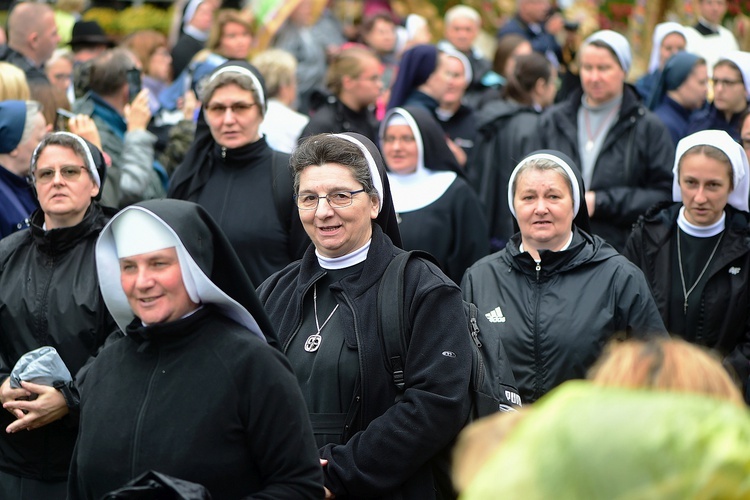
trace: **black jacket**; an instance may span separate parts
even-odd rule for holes
[[[511,100],[498,100],[488,103],[478,114],[478,130],[472,156],[469,160],[468,176],[484,207],[489,226],[491,247],[493,251],[502,249],[512,235],[516,232],[507,199],[508,183],[512,171],[523,158],[540,147],[538,128],[540,114],[530,106],[526,106]]]
[[[750,275],[750,214],[735,209],[727,204],[726,209],[726,227],[722,241],[715,258],[707,270],[708,276],[701,298],[701,319],[697,329],[698,335],[693,341],[717,351],[745,386],[750,375]],[[669,320],[672,264],[675,258],[672,242],[676,232],[678,212],[683,203],[665,203],[654,207],[638,220],[627,243],[624,255],[642,269],[651,288],[656,304],[667,327],[671,331]]]
[[[625,84],[620,112],[615,123],[609,130],[596,161],[591,184],[585,188],[596,193],[596,206],[591,221],[592,232],[603,238],[618,250],[623,249],[633,223],[655,203],[669,199],[671,194],[674,148],[668,131],[658,118],[641,104],[634,90]],[[572,158],[577,164],[581,164],[578,146],[577,115],[581,102],[582,92],[575,93],[567,100],[548,109],[542,114],[539,129],[542,147],[563,152]]]
[[[18,359],[27,352],[45,345],[55,347],[73,376],[94,355],[110,333],[116,330],[115,322],[109,314],[99,291],[94,256],[94,249],[99,233],[113,213],[94,202],[78,225],[45,232],[42,228],[44,214],[38,210],[32,216],[32,228],[12,234],[0,242],[0,382],[7,378]],[[13,475],[48,481],[65,481],[77,433],[77,406],[69,404],[70,414],[39,429],[11,434],[3,432],[0,438],[0,470]],[[3,429],[14,420],[9,412],[0,410],[0,425]]]
[[[361,134],[377,144],[378,134],[378,122],[373,111],[368,107],[358,112],[349,108],[333,95],[328,95],[325,100],[312,114],[310,120],[300,134],[300,140],[307,137],[323,133],[337,133],[352,132]]]
[[[238,324],[219,313],[211,306],[205,306],[190,316],[176,321],[143,327],[137,318],[127,329],[127,336],[105,347],[87,372],[82,387],[81,412],[81,431],[70,471],[69,498],[96,500],[149,469],[206,486],[214,499],[290,499],[319,498],[323,495],[321,470],[302,397],[291,369],[283,355]]]
[[[433,265],[417,259],[410,260],[405,273],[405,297],[411,298],[405,306],[413,329],[405,365],[405,391],[401,400],[394,404],[397,391],[385,362],[382,344],[377,328],[377,293],[380,279],[393,256],[399,251],[374,223],[372,242],[361,273],[348,276],[331,286],[344,321],[353,325],[346,335],[346,344],[358,350],[360,377],[357,391],[344,428],[343,445],[325,445],[319,455],[330,462],[324,468],[326,486],[339,498],[377,498],[424,499],[437,498],[433,482],[447,479],[435,472],[446,465],[444,453],[467,419],[469,407],[468,389],[471,364],[471,342],[464,330],[466,321],[458,287]],[[300,262],[294,263],[270,278],[260,287],[259,293],[284,349],[298,332],[302,319],[303,298],[326,272],[319,267],[312,244]]]
[[[475,303],[481,314],[485,314],[502,338],[524,404],[533,402],[566,380],[584,377],[609,340],[619,335],[641,337],[666,336],[666,332],[642,272],[599,237],[590,235],[576,228],[570,248],[557,252],[541,251],[541,264],[536,264],[528,252],[519,252],[520,232],[511,239],[505,249],[481,260],[467,270],[462,283],[464,299]]]
[[[39,82],[44,83],[50,83],[45,73],[42,68],[35,66],[22,54],[11,48],[7,45],[2,45],[0,48],[0,61],[7,62],[23,70],[29,83]]]

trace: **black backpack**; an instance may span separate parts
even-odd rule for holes
[[[481,325],[488,320],[478,313],[477,307],[472,303],[464,301],[464,310],[467,320],[467,335],[471,336],[473,348],[470,389],[471,397],[471,416],[472,420],[501,411],[515,411],[514,407],[521,407],[521,399],[516,388],[516,383],[500,338],[483,335]],[[379,314],[378,328],[385,347],[386,357],[393,376],[393,381],[399,392],[398,401],[404,390],[404,359],[410,339],[411,331],[408,315],[404,310],[404,270],[409,259],[413,257],[436,263],[436,259],[426,252],[418,251],[399,253],[388,266],[380,282],[377,302]],[[484,332],[492,331],[489,327]]]

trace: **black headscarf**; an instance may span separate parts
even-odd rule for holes
[[[423,162],[425,168],[438,171],[452,171],[463,177],[464,173],[460,167],[453,153],[447,145],[445,132],[435,118],[427,109],[416,106],[404,106],[390,109],[382,120],[379,133],[381,144],[390,119],[395,113],[405,118],[413,130],[420,135],[423,147]]]
[[[191,202],[171,199],[143,201],[127,207],[113,217],[100,234],[96,248],[96,261],[100,287],[108,309],[123,331],[134,315],[120,284],[120,270],[116,243],[118,237],[136,238],[143,237],[136,227],[131,231],[139,233],[130,235],[130,231],[125,229],[117,236],[113,224],[117,226],[119,218],[131,211],[139,211],[164,226],[177,237],[180,243],[176,246],[184,278],[188,272],[194,286],[200,303],[211,304],[228,317],[245,326],[256,334],[265,336],[269,343],[276,344],[276,337],[273,328],[241,263],[229,241],[214,220],[201,206]],[[187,259],[183,259],[183,252],[187,253]]]
[[[207,103],[201,102],[201,110],[197,119],[195,138],[182,163],[178,166],[170,180],[170,185],[167,196],[171,198],[188,199],[205,185],[210,177],[213,165],[209,157],[210,151],[216,144],[204,116],[204,107]],[[217,67],[211,74],[207,82],[217,73],[225,68],[234,66],[248,70],[255,76],[261,87],[258,91],[260,99],[265,103],[261,111],[265,115],[267,103],[265,81],[263,77],[255,67],[246,61],[230,60]]]
[[[513,204],[512,184],[519,168],[533,157],[542,155],[560,165],[567,172],[572,173],[577,185],[579,205],[578,209],[574,215],[573,225],[591,235],[590,221],[585,198],[585,188],[583,179],[578,167],[569,156],[561,152],[553,150],[539,150],[531,153],[518,163],[511,174],[508,186],[508,201],[511,212],[514,216],[514,229],[517,233],[519,229],[515,215],[515,211]],[[574,197],[576,193],[572,193]]]
[[[384,162],[378,149],[372,141],[363,135],[350,132],[340,134],[335,134],[335,136],[349,136],[360,149],[370,154],[365,154],[369,165],[373,166],[370,159],[374,162],[374,166],[378,173],[382,184],[383,193],[379,193],[381,207],[375,223],[379,225],[383,231],[397,247],[403,248],[395,210],[393,204],[389,183]]]

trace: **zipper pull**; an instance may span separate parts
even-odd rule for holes
[[[222,145],[221,151],[221,155],[222,159],[225,159],[226,157],[226,151],[227,151],[226,147],[223,147]]]
[[[471,336],[478,348],[482,348],[482,342],[477,338],[480,330],[477,321],[475,317],[471,317],[470,320],[471,332]]]
[[[538,282],[540,278],[541,265],[540,262],[537,262],[536,265],[535,269],[536,271],[536,278]]]

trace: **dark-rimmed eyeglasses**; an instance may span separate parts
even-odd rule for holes
[[[354,195],[364,192],[364,189],[353,191],[338,191],[321,196],[311,193],[301,193],[294,196],[298,208],[302,210],[312,210],[317,209],[320,199],[325,198],[332,208],[344,208],[352,205]]]
[[[208,114],[215,117],[219,117],[224,115],[228,109],[231,109],[232,113],[239,116],[248,113],[258,103],[237,102],[227,106],[227,105],[216,103],[206,106],[206,110]]]
[[[733,86],[738,84],[742,84],[744,82],[741,80],[732,80],[716,78],[712,78],[712,82],[714,87],[721,85],[725,87]]]
[[[35,170],[33,174],[37,184],[47,184],[53,181],[58,171],[59,171],[62,178],[67,181],[75,181],[80,178],[82,170],[88,170],[88,168],[83,166],[67,165],[69,166],[64,166],[57,170],[53,168],[44,168]]]

